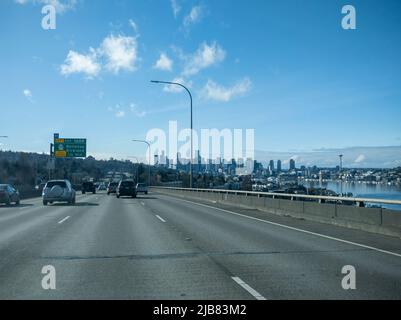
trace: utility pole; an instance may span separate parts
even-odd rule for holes
[[[148,163],[148,185],[150,188],[151,182],[151,146],[149,142],[145,140],[136,140],[136,139],[132,141],[135,142],[137,142],[144,143],[148,145],[149,158]]]
[[[135,156],[129,156],[128,158],[134,159],[136,162],[136,179],[135,177],[136,183],[139,183],[139,178],[138,174],[139,168],[139,161],[137,157]]]

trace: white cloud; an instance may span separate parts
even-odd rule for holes
[[[354,162],[357,163],[361,163],[365,161],[366,160],[366,156],[362,154],[360,154],[355,160]]]
[[[191,56],[187,60],[184,68],[183,75],[188,76],[197,74],[200,71],[211,66],[219,63],[223,61],[226,57],[226,53],[215,41],[209,45],[206,43],[201,44],[197,51]]]
[[[185,17],[183,21],[184,27],[188,28],[188,27],[201,21],[204,13],[203,7],[199,6],[194,6],[191,10],[189,14],[186,16]]]
[[[117,36],[111,35],[104,39],[99,50],[100,54],[105,57],[107,61],[106,65],[106,69],[116,74],[121,70],[134,71],[136,68],[136,64],[138,60],[137,43],[136,38],[123,36],[119,35]]]
[[[23,5],[30,3],[34,4],[34,5],[38,4],[39,5],[51,5],[55,7],[57,13],[62,14],[70,10],[71,10],[75,9],[77,2],[77,0],[14,0],[14,2],[18,4]]]
[[[74,73],[84,73],[90,79],[91,79],[98,75],[103,68],[116,74],[123,70],[130,71],[136,71],[136,65],[139,60],[137,46],[138,48],[137,39],[133,37],[128,37],[120,35],[110,35],[103,40],[99,48],[97,49],[90,48],[89,54],[83,54],[70,50],[64,64],[60,67],[61,74],[67,76]]]
[[[138,33],[139,31],[138,25],[131,19],[129,19],[129,24],[133,29],[135,33]]]
[[[175,19],[177,17],[181,10],[181,7],[178,1],[179,0],[171,0],[171,5]]]
[[[28,99],[28,102],[29,100],[32,104],[33,100],[33,96],[31,90],[27,89],[24,89],[23,91],[23,95]]]
[[[94,49],[90,48],[90,53],[86,55],[78,53],[74,51],[70,50],[64,63],[61,67],[61,74],[67,76],[74,73],[82,73],[86,74],[88,78],[92,78],[98,75],[101,70],[101,65],[97,61],[97,55]]]
[[[141,118],[146,116],[148,112],[144,111],[141,111],[137,105],[133,103],[132,103],[128,106],[126,106],[119,104],[114,105],[116,106],[108,107],[108,111],[114,114],[116,118],[122,118],[128,115],[126,114],[130,112],[136,117]]]
[[[131,103],[130,106],[131,112],[137,117],[141,118],[146,116],[148,112],[144,111],[139,110],[139,109],[137,105],[133,103]]]
[[[174,93],[179,93],[183,91],[184,89],[181,87],[177,85],[165,85],[163,89],[165,92]],[[184,78],[180,77],[178,77],[174,79],[170,82],[179,83],[189,88],[192,86],[192,82],[187,82]]]
[[[165,71],[171,71],[173,66],[173,62],[165,53],[161,53],[160,57],[156,63],[155,62],[154,68],[157,69]]]
[[[121,110],[120,110],[116,112],[115,115],[118,119],[119,118],[125,117],[125,111]]]
[[[23,90],[23,92],[24,96],[28,98],[32,98],[32,94],[30,90],[28,89],[27,89]]]
[[[219,85],[210,79],[205,86],[202,91],[202,95],[207,99],[224,102],[228,102],[235,97],[240,96],[244,94],[250,90],[252,84],[250,78],[245,78],[233,86],[228,88]]]
[[[121,107],[120,104],[117,104],[113,107],[108,107],[108,111],[113,112],[116,118],[121,118],[125,117],[126,113]]]

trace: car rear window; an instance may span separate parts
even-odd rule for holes
[[[67,186],[65,182],[63,181],[56,181],[52,182],[48,182],[46,186],[48,188],[53,188],[55,186],[59,186],[63,188],[66,188]]]
[[[110,186],[117,186],[119,184],[117,183],[110,183]]]
[[[0,185],[0,190],[3,191],[7,190],[7,185]]]
[[[134,182],[130,181],[123,181],[122,183],[121,181],[121,186],[128,187],[133,186],[134,184]]]

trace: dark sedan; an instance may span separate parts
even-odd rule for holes
[[[86,194],[87,192],[90,193],[96,194],[96,187],[94,183],[92,182],[83,182],[82,187],[82,194]]]
[[[1,184],[0,187],[0,204],[5,203],[3,204],[10,205],[11,203],[15,203],[17,205],[21,204],[20,203],[20,197],[19,192],[15,188],[10,185],[6,184]]]
[[[136,185],[134,182],[135,181],[126,180],[120,182],[117,188],[116,193],[117,198],[119,198],[123,196],[128,196],[134,198],[136,198],[137,194]]]

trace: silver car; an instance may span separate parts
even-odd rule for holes
[[[146,184],[142,183],[139,183],[136,185],[137,193],[144,193],[146,196],[148,193],[148,186]]]
[[[47,205],[56,202],[65,202],[69,204],[75,204],[76,198],[76,193],[71,184],[69,180],[54,180],[46,183],[45,187],[44,187],[42,195],[43,201],[43,205]]]

